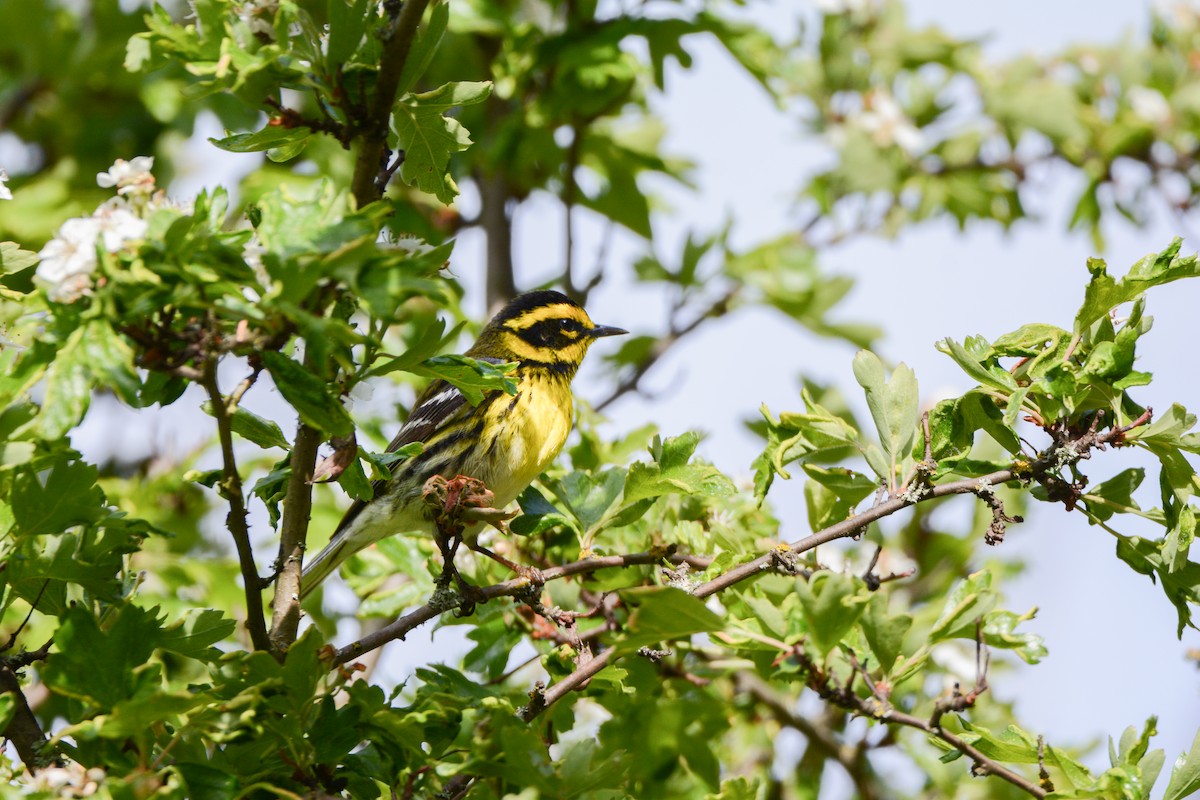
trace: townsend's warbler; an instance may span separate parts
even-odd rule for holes
[[[433,476],[453,477],[463,475],[481,480],[494,495],[496,509],[507,505],[554,460],[568,436],[573,416],[570,383],[594,339],[628,332],[619,328],[595,325],[581,306],[557,291],[539,291],[522,294],[508,303],[487,325],[466,355],[495,363],[516,362],[516,396],[494,390],[472,407],[458,389],[442,380],[434,381],[419,397],[409,418],[388,447],[389,452],[418,440],[424,444],[423,452],[396,465],[390,480],[376,484],[372,500],[355,502],[349,509],[326,546],[302,571],[302,595],[307,594],[352,554],[381,539],[397,533],[432,530],[431,508],[421,499],[426,482]]]

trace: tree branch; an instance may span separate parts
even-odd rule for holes
[[[693,593],[697,598],[707,598],[758,574],[779,569],[795,571],[795,556],[831,541],[856,535],[868,524],[917,503],[957,494],[978,494],[985,489],[1013,481],[1062,482],[1054,475],[1057,470],[1070,463],[1089,457],[1092,450],[1123,442],[1126,432],[1150,423],[1153,409],[1148,409],[1130,424],[1098,433],[1094,427],[1074,437],[1066,435],[1061,428],[1047,429],[1055,442],[1031,464],[998,471],[982,477],[955,481],[930,487],[919,484],[904,494],[873,505],[870,509],[788,545],[782,545],[697,587]],[[609,649],[547,690],[538,694],[542,701],[526,720],[532,719],[572,689],[580,685],[600,669],[592,667],[595,661],[612,661],[614,650]],[[576,674],[587,671],[582,678]],[[559,692],[564,683],[568,688]]]
[[[12,718],[3,731],[3,737],[13,743],[21,760],[31,773],[58,760],[53,753],[45,753],[46,737],[30,707],[20,685],[19,679],[13,669],[6,662],[0,662],[0,693],[11,694],[15,701],[15,710]]]
[[[277,562],[278,574],[276,578],[271,631],[269,635],[270,649],[280,659],[296,638],[300,617],[300,580],[312,504],[312,487],[311,482],[322,435],[320,431],[300,422],[289,462],[291,473],[288,481],[280,530],[280,547]]]
[[[498,598],[526,596],[541,587],[525,577],[518,577],[495,585],[475,588],[470,598],[456,595],[438,597],[387,625],[336,651],[332,662],[334,666],[343,664],[393,640],[403,640],[409,632],[446,612],[460,607],[468,603],[484,603]],[[655,551],[625,555],[592,557],[539,571],[542,584],[576,575],[586,574],[603,569],[655,564],[665,560],[678,564],[687,563],[694,568],[705,569],[710,559]]]
[[[359,149],[355,162],[351,188],[359,207],[377,200],[382,196],[382,188],[377,185],[376,178],[381,169],[386,168],[389,121],[398,90],[400,78],[412,47],[416,31],[431,0],[405,0],[395,23],[387,31],[383,48],[373,104],[361,127]]]
[[[247,609],[246,626],[255,650],[269,650],[270,645],[265,624],[262,597],[263,582],[257,570],[250,541],[244,492],[233,449],[231,420],[226,400],[221,393],[218,383],[215,357],[210,357],[205,362],[200,381],[208,395],[213,416],[216,421],[223,465],[222,478],[218,485],[220,493],[230,505],[225,524],[234,540],[244,587]]]

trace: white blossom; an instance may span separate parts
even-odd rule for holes
[[[135,192],[143,192],[148,194],[153,191],[155,180],[151,172],[154,162],[153,156],[139,156],[127,161],[123,159],[117,159],[107,172],[97,173],[97,184],[103,188],[117,187],[119,195],[123,195]]]
[[[253,34],[267,37],[274,41],[274,20],[279,8],[279,0],[248,0],[240,5],[239,18]]]
[[[258,240],[257,235],[253,235],[243,247],[242,255],[245,262],[254,271],[255,277],[261,286],[269,288],[273,283],[264,265],[262,258],[268,249]]]
[[[0,200],[9,200],[14,199],[11,190],[4,185],[9,179],[7,172],[3,169],[0,169]]]
[[[92,219],[98,220],[104,248],[108,252],[117,252],[123,248],[127,242],[144,238],[148,225],[146,221],[137,216],[127,208],[116,206],[101,205]]]
[[[871,134],[872,138],[877,145],[883,147],[895,145],[910,154],[920,151],[924,144],[924,138],[921,132],[904,113],[903,110],[891,94],[882,90],[873,90],[864,96],[865,110],[853,118],[854,123],[861,129]]]
[[[90,275],[97,265],[96,241],[101,231],[100,220],[90,217],[68,219],[59,229],[57,235],[46,244],[39,253],[40,262],[36,272],[37,277],[52,284],[56,284],[70,277],[78,275]]]
[[[1134,114],[1145,121],[1155,125],[1161,125],[1170,121],[1171,115],[1171,108],[1165,97],[1157,90],[1141,86],[1135,86],[1130,89],[1127,95]]]

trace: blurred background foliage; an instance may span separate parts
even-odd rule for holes
[[[1037,498],[1081,514],[1113,535],[1119,558],[1163,588],[1162,612],[1184,629],[1200,596],[1200,567],[1188,559],[1194,531],[1194,417],[1178,405],[1129,436],[1151,461],[1089,486],[1076,463],[1117,427],[1143,419],[1134,351],[1150,327],[1144,291],[1197,273],[1176,243],[1114,280],[1097,260],[1072,331],[1033,323],[1000,337],[939,344],[979,388],[937,404],[922,401],[913,372],[860,353],[853,388],[806,383],[793,411],[767,409],[751,427],[765,438],[752,490],[695,457],[698,436],[651,424],[614,434],[596,412],[638,390],[666,353],[708,323],[740,308],[771,309],[816,335],[868,349],[898,320],[844,320],[838,309],[854,282],[823,267],[823,254],[855,238],[895,236],[931,220],[1015,225],[1051,165],[1082,176],[1068,221],[1100,245],[1113,217],[1137,226],[1162,209],[1183,226],[1199,189],[1200,15],[1185,5],[1156,13],[1145,38],[998,61],[940,29],[912,27],[900,2],[827,0],[790,30],[763,30],[735,3],[460,0],[428,3],[398,75],[384,163],[361,160],[401,3],[354,0],[199,0],[189,3],[0,1],[0,160],[15,200],[0,203],[3,332],[0,488],[6,637],[0,712],[9,739],[30,742],[28,713],[54,746],[9,760],[10,790],[36,796],[585,797],[1150,797],[1185,797],[1200,786],[1200,747],[1167,770],[1150,721],[1113,738],[1106,768],[1081,765],[1095,731],[1049,744],[1020,727],[1010,698],[981,692],[1004,681],[1006,656],[1035,664],[1047,653],[1027,614],[1003,607],[1003,585],[1023,568],[982,546]],[[406,683],[329,666],[351,660],[341,647],[431,600],[439,569],[428,537],[395,536],[353,560],[343,572],[354,597],[319,597],[282,664],[243,622],[264,617],[263,591],[244,587],[270,572],[287,505],[309,490],[289,479],[318,443],[360,433],[361,457],[316,495],[309,547],[319,545],[346,502],[387,471],[382,449],[421,381],[440,376],[483,391],[503,385],[499,372],[429,358],[458,349],[479,323],[462,313],[463,286],[443,268],[457,234],[482,231],[487,309],[528,288],[514,264],[514,220],[550,200],[565,245],[554,284],[584,303],[597,287],[633,281],[662,290],[669,309],[608,354],[595,409],[583,407],[567,454],[520,499],[524,514],[497,548],[544,570],[594,554],[675,556],[548,583],[544,598],[491,602],[437,624],[466,627],[471,650],[447,663],[432,654]],[[670,68],[690,68],[698,41],[715,42],[827,157],[795,194],[792,227],[756,244],[735,245],[729,227],[694,231],[672,252],[654,234],[669,213],[653,187],[693,185],[694,166],[664,148],[665,123],[652,110]],[[138,234],[103,253],[76,303],[47,297],[47,242],[66,241],[64,220],[103,216],[114,191],[95,182],[119,157],[153,156],[157,186],[205,172],[215,160],[194,139],[209,118],[225,131],[211,142],[237,164],[227,188],[137,206]],[[133,408],[191,407],[188,425],[213,427],[212,444],[183,456],[76,453],[68,431],[115,400]],[[843,546],[769,562],[770,573],[699,601],[734,565],[784,549],[769,487],[789,476],[816,533],[885,498],[922,500],[894,527],[867,526]],[[537,679],[555,686],[601,655],[614,663],[539,716]],[[1009,470],[1020,477],[970,500],[930,499],[925,489]],[[577,247],[583,225],[637,242],[631,264]],[[492,564],[469,562],[463,572],[483,586],[506,579]],[[1145,518],[1156,532],[1140,538],[1113,519]],[[864,391],[870,420],[845,399]],[[234,459],[217,433],[237,435]]]

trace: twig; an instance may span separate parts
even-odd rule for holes
[[[686,325],[678,326],[673,319],[670,328],[666,335],[657,340],[647,356],[631,373],[621,380],[609,395],[594,405],[595,411],[601,411],[624,395],[637,389],[642,377],[677,343],[707,320],[718,318],[728,312],[731,303],[740,290],[739,286],[732,287]]]
[[[381,629],[337,650],[332,661],[333,666],[344,664],[368,651],[394,640],[403,640],[408,633],[445,612],[459,607],[467,602],[468,598],[455,596],[432,601],[408,613]],[[693,567],[704,569],[708,560],[656,551],[624,555],[591,557],[556,567],[540,570],[542,581],[547,582],[606,569],[655,564],[665,560],[675,563],[690,563]],[[481,603],[504,597],[518,597],[529,592],[532,583],[525,577],[517,577],[493,586],[477,587],[469,601]]]
[[[379,68],[373,103],[360,127],[360,140],[351,186],[352,192],[360,207],[381,198],[382,193],[375,180],[382,165],[386,165],[387,153],[388,124],[399,87],[399,82],[416,34],[430,0],[405,0],[395,23],[386,32]]]
[[[749,695],[770,712],[771,716],[781,725],[794,729],[806,738],[810,744],[844,769],[854,784],[857,796],[863,800],[872,800],[880,796],[873,771],[863,748],[840,743],[832,731],[819,726],[793,710],[794,704],[776,692],[762,679],[747,671],[738,671],[733,677],[736,691]]]
[[[49,583],[49,579],[46,579],[30,606],[29,610],[20,625],[13,632],[6,643],[0,648],[0,652],[6,652],[14,647],[17,639],[30,620]]]
[[[19,679],[13,669],[6,663],[0,663],[0,693],[12,695],[16,704],[13,716],[3,731],[3,736],[14,745],[20,759],[31,772],[59,762],[58,756],[52,752],[45,752],[46,737],[21,688]]]
[[[280,531],[280,548],[277,562],[279,569],[275,585],[272,625],[269,637],[271,651],[280,658],[295,640],[300,620],[300,578],[312,503],[312,480],[318,448],[322,438],[320,431],[300,422],[289,462],[291,471],[288,482]]]
[[[216,421],[223,465],[222,479],[218,485],[229,506],[225,524],[234,540],[244,587],[247,609],[246,627],[255,650],[269,650],[270,645],[265,624],[262,597],[263,583],[256,566],[250,540],[244,492],[234,453],[231,422],[225,399],[221,395],[216,372],[217,358],[208,358],[200,382],[208,394],[213,416]]]
[[[899,725],[916,729],[941,740],[972,760],[975,765],[972,772],[977,775],[995,775],[1034,797],[1041,798],[1047,796],[1047,791],[1017,773],[1006,768],[954,734],[943,729],[938,722],[940,716],[935,709],[934,717],[929,721],[894,709],[889,703],[879,703],[878,693],[870,700],[859,697],[850,687],[854,672],[844,685],[837,684],[830,674],[812,661],[801,648],[792,648],[789,655],[800,663],[808,675],[807,683],[822,699],[856,715],[878,720],[889,725]],[[962,709],[968,706],[967,697],[973,703],[976,695],[986,689],[986,677],[981,673],[977,679],[977,692],[959,696]],[[873,685],[868,676],[868,685]]]
[[[1090,430],[1074,439],[1060,437],[1030,465],[997,471],[977,479],[965,479],[937,485],[916,499],[903,495],[886,500],[849,519],[839,522],[786,547],[798,554],[837,539],[854,536],[864,525],[895,513],[908,506],[940,497],[977,492],[980,484],[995,485],[1021,480],[1043,481],[1067,462],[1086,457],[1091,450],[1122,443],[1127,432],[1148,423],[1152,416],[1152,409],[1148,409],[1129,425],[1111,429],[1102,433]],[[780,548],[773,548],[769,552],[734,568],[697,587],[693,593],[698,598],[706,598],[752,577],[773,570],[780,557]],[[529,718],[536,716],[566,692],[557,690],[566,683],[569,688],[580,685],[584,681],[575,674],[586,668],[588,679],[598,670],[590,663],[540,694],[542,703]],[[594,661],[611,660],[614,649],[600,654]],[[910,717],[922,728],[926,723]]]

